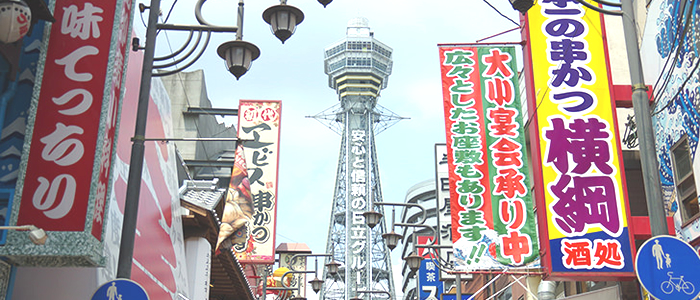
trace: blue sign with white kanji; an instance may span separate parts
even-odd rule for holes
[[[428,258],[424,258],[421,262],[420,268],[418,272],[419,282],[419,292],[420,300],[428,300],[426,299],[434,300],[438,299],[444,290],[443,282],[439,280],[439,270],[433,260]]]
[[[693,247],[676,237],[663,235],[654,237],[646,241],[639,249],[636,259],[636,270],[638,279],[644,288],[655,298],[666,300],[693,300],[700,294],[700,273],[697,269],[700,264],[700,257]]]
[[[150,300],[144,288],[132,280],[119,278],[108,282],[99,287],[92,296],[91,300]]]

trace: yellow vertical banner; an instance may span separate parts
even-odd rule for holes
[[[550,278],[570,279],[597,278],[596,280],[609,280],[634,276],[634,259],[631,235],[628,226],[629,213],[614,105],[611,92],[604,27],[600,13],[586,9],[575,0],[542,0],[528,11],[525,30],[528,42],[525,57],[529,88],[528,101],[533,119],[533,159],[541,243],[543,250],[542,265]]]

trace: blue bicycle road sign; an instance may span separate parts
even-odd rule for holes
[[[91,300],[150,300],[144,288],[134,281],[127,279],[123,279],[119,278],[108,282],[99,287],[92,296]]]
[[[693,247],[678,238],[672,236],[660,235],[647,240],[639,249],[636,259],[636,270],[638,279],[644,288],[654,297],[661,300],[693,300],[700,294],[700,273],[698,269],[700,265],[700,257]]]

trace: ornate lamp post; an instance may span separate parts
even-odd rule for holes
[[[406,203],[397,203],[373,202],[372,206],[377,205],[401,206],[408,207],[418,207],[421,211],[421,217],[419,222],[411,223],[395,223],[395,208],[392,209],[392,221],[391,232],[382,235],[389,249],[392,250],[397,246],[399,240],[404,237],[394,231],[394,226],[411,227],[417,227],[429,229],[435,236],[435,231],[431,226],[423,224],[426,218],[426,213],[424,208],[420,204]],[[420,266],[423,257],[417,254],[417,242],[416,233],[414,229],[413,238],[413,250],[410,255],[403,258],[413,273],[420,268]],[[372,228],[378,224],[383,216],[381,213],[372,210],[363,213],[367,225]],[[434,244],[438,239],[433,239]],[[423,246],[433,246],[431,245],[420,245]]]
[[[140,47],[138,40],[133,40],[133,51],[144,49],[144,58],[141,76],[140,91],[136,114],[136,122],[131,155],[129,173],[124,211],[124,216],[117,272],[117,278],[130,278],[133,255],[143,164],[145,135],[152,76],[164,76],[180,72],[190,66],[200,58],[208,43],[211,32],[236,33],[236,40],[224,43],[218,47],[217,52],[225,61],[228,70],[238,79],[248,71],[252,62],[261,54],[257,46],[242,40],[243,12],[244,0],[239,0],[237,15],[237,26],[229,27],[212,25],[203,19],[201,12],[202,6],[206,0],[197,0],[194,12],[199,25],[186,25],[158,24],[161,0],[151,0],[149,7],[139,6],[142,12],[149,8],[149,15],[147,25],[145,47]],[[170,55],[154,59],[156,36],[157,30],[190,31],[190,36],[184,46]],[[204,45],[196,55],[192,56],[202,35],[206,35]],[[189,52],[184,52],[191,41],[194,33],[199,34],[194,46]],[[164,69],[181,63],[182,66],[165,72],[153,73],[153,69]],[[154,61],[160,61],[173,58],[175,62],[158,65],[154,65]],[[180,58],[174,58],[181,53],[186,53]],[[280,14],[284,10],[278,9],[276,13]],[[302,20],[298,19],[295,25]]]
[[[314,279],[308,282],[312,285],[312,290],[317,294],[321,289],[324,281],[318,278],[318,257],[331,257],[331,261],[325,265],[328,269],[328,273],[335,277],[338,272],[339,263],[335,262],[333,258],[333,254],[324,254],[303,253],[294,255],[290,259],[293,263],[298,258],[303,257],[315,257],[315,267],[313,271],[309,270],[293,270],[293,264],[290,265],[292,270],[286,272],[280,277],[284,279],[287,275],[294,274],[299,274],[314,273]],[[266,284],[263,284],[262,296],[264,300],[266,294],[266,290],[280,290],[284,291],[288,290],[301,289],[301,284],[297,287],[288,287],[283,279],[282,283],[283,287],[266,287]],[[289,300],[304,300],[307,298],[301,297],[301,292],[299,291],[297,296]],[[263,278],[267,279],[267,273]]]

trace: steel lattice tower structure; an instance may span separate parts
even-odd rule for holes
[[[327,253],[333,253],[336,261],[342,264],[338,275],[331,277],[324,268],[323,279],[325,283],[319,299],[347,300],[356,296],[365,299],[395,299],[390,253],[381,236],[387,231],[384,221],[371,229],[365,224],[363,213],[371,208],[372,203],[382,201],[382,197],[374,136],[402,118],[377,105],[377,101],[380,91],[386,87],[392,66],[392,49],[375,39],[365,18],[356,18],[349,21],[345,38],[325,49],[325,71],[329,79],[329,86],[337,91],[340,104],[313,118],[327,121],[327,125],[342,136],[332,211],[327,242]],[[381,206],[374,206],[375,211],[382,212]]]

